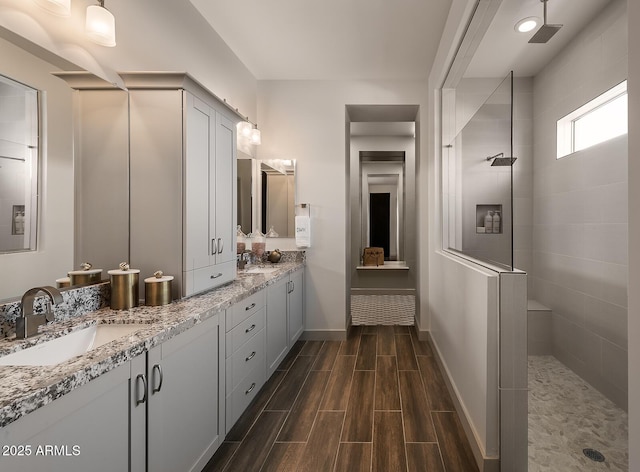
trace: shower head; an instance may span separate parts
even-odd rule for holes
[[[504,153],[500,153],[486,158],[487,161],[493,160],[491,166],[512,166],[517,158],[515,157],[504,157]]]
[[[562,28],[563,24],[547,24],[547,0],[541,0],[543,3],[543,24],[530,40],[527,42],[532,43],[537,43],[539,44],[546,43]]]

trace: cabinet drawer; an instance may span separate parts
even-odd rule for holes
[[[232,306],[229,310],[227,310],[226,326],[227,332],[251,316],[265,306],[265,290],[260,290]]]
[[[195,269],[193,272],[193,287],[187,287],[187,295],[189,295],[211,289],[234,280],[236,270],[234,262],[229,264],[220,264],[199,269]]]
[[[262,369],[266,369],[265,358],[265,330],[262,330],[246,343],[231,356],[226,361],[226,385],[228,394],[239,385],[256,366],[260,366]]]
[[[265,370],[264,366],[257,365],[237,387],[226,397],[226,415],[227,419],[226,426],[226,432],[228,433],[232,427],[251,402],[255,397],[264,384],[265,380]]]
[[[266,309],[263,307],[251,316],[232,329],[226,336],[226,357],[229,357],[264,328],[266,320]]]

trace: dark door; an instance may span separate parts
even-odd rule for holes
[[[370,224],[369,231],[371,247],[382,247],[384,250],[385,260],[389,260],[390,248],[390,193],[370,193],[369,198],[370,206],[369,211],[370,219],[369,217]]]

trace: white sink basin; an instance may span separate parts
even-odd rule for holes
[[[272,267],[254,267],[246,270],[246,273],[257,273],[266,274],[271,273],[279,269]]]
[[[14,353],[9,354],[0,358],[0,365],[44,366],[55,365],[99,347],[112,341],[131,334],[147,326],[142,324],[101,324],[88,327]]]

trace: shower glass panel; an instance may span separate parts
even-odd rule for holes
[[[443,156],[442,160],[443,212],[443,247],[468,255],[476,259],[513,270],[513,167],[518,165],[517,156],[513,156],[513,72],[503,79],[463,79],[456,89],[443,89]]]

